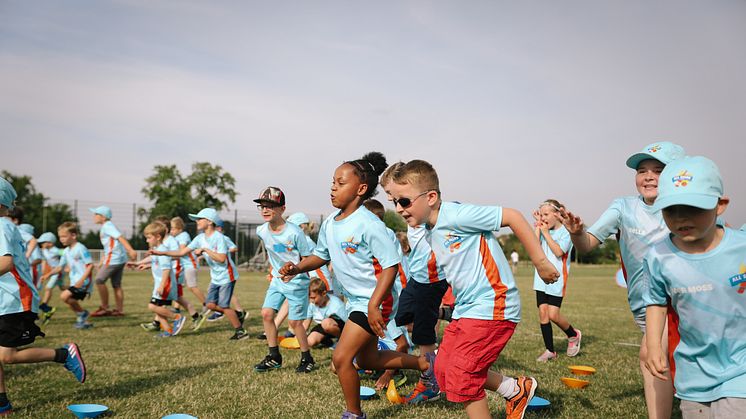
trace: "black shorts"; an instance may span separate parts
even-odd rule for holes
[[[358,311],[353,311],[348,315],[348,320],[351,321],[361,327],[372,336],[376,336],[369,324],[367,315],[362,312]]]
[[[323,335],[321,342],[321,344],[327,347],[330,347],[334,345],[333,339],[337,337],[332,335],[324,330],[321,324],[317,324],[311,329],[311,333],[315,332]],[[336,322],[338,327],[343,331],[344,325],[344,321],[334,315],[332,318]]]
[[[172,304],[172,300],[164,300],[155,298],[151,298],[150,303],[160,307],[161,306],[171,306]]]
[[[71,292],[72,296],[73,299],[78,300],[84,300],[89,294],[86,289],[74,287],[75,286],[69,286],[67,290]]]
[[[561,307],[563,297],[553,296],[554,295],[549,295],[541,291],[535,291],[536,295],[537,307],[543,304],[546,304],[557,307]]]
[[[413,323],[412,332],[412,342],[417,345],[431,345],[436,343],[436,338],[435,327],[437,323],[439,315],[439,308],[444,295],[447,291],[448,285],[446,281],[441,281],[425,284],[410,280],[400,295],[398,308],[395,319],[397,326],[402,326]]]
[[[38,318],[37,314],[30,311],[8,314],[4,315],[0,315],[0,346],[4,347],[13,348],[27,345],[33,343],[36,337],[44,337],[45,335],[35,323]]]

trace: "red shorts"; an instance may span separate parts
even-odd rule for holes
[[[517,324],[510,321],[500,320],[483,320],[462,318],[453,321],[446,327],[442,341],[438,350],[435,366],[435,375],[440,388],[446,395],[447,399],[452,402],[461,403],[480,400],[486,396],[484,388],[490,366],[496,361],[500,353],[507,344],[515,330]]]
[[[183,297],[183,285],[181,284],[177,284],[177,294],[179,298]]]

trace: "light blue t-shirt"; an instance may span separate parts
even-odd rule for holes
[[[25,256],[26,248],[19,230],[9,219],[2,217],[0,221],[0,256],[12,256],[14,266],[10,271],[0,276],[0,315],[10,314],[30,311],[37,314],[40,300],[38,292],[34,285],[29,264]]]
[[[171,269],[174,271],[178,283],[183,285],[185,281],[185,277],[184,270],[181,264],[181,258],[177,257],[172,259]],[[168,234],[162,244],[164,245],[167,250],[165,251],[178,251],[180,248],[179,244],[175,238]]]
[[[185,269],[198,269],[198,264],[197,259],[192,251],[186,255],[180,258],[180,262],[181,266]],[[191,237],[187,232],[183,231],[174,237],[178,244],[180,249],[181,245],[188,246],[191,242]]]
[[[679,319],[678,325],[679,343],[672,348],[674,363],[671,367],[674,374],[674,385],[678,399],[700,402],[709,402],[725,397],[746,398],[746,233],[725,227],[722,240],[715,249],[703,254],[690,254],[677,249],[669,237],[654,245],[644,259],[643,283],[645,288],[644,301],[646,305],[666,305],[669,300]]]
[[[445,274],[442,268],[438,265],[433,251],[426,237],[427,233],[425,226],[423,225],[416,227],[408,226],[407,235],[411,251],[407,256],[410,279],[423,284],[438,282],[445,279]]]
[[[333,315],[338,317],[345,322],[348,320],[348,315],[345,307],[345,303],[339,298],[333,295],[328,295],[329,300],[324,307],[319,307],[312,303],[309,302],[307,318],[311,319],[315,322],[320,324],[324,319],[329,318]]]
[[[520,297],[510,268],[497,239],[493,233],[500,229],[502,221],[502,206],[481,206],[448,202],[442,202],[436,224],[428,231],[429,241],[438,263],[443,268],[447,281],[450,283],[455,300],[454,319],[465,318],[488,320],[508,320],[516,323],[520,321]]]
[[[154,282],[152,297],[157,299],[174,301],[178,299],[178,284],[176,276],[176,271],[174,267],[174,258],[167,256],[154,256],[151,257],[151,269]],[[163,273],[168,269],[168,279],[164,285],[164,289],[163,294],[159,294],[158,290],[163,279]],[[156,247],[157,251],[173,251],[173,246],[168,246],[165,242]]]
[[[602,243],[611,235],[619,234],[618,238],[622,262],[622,267],[627,283],[628,301],[632,312],[635,317],[644,319],[645,311],[643,300],[644,287],[640,279],[642,274],[642,261],[649,248],[655,243],[667,237],[669,231],[664,221],[660,210],[656,211],[653,207],[645,204],[641,196],[629,196],[615,199],[608,208],[601,216],[587,231]]]
[[[533,289],[554,296],[561,297],[565,296],[570,267],[570,254],[573,247],[569,232],[563,225],[558,228],[553,230],[549,230],[549,233],[552,238],[559,246],[564,253],[562,257],[557,257],[553,252],[543,234],[541,234],[540,241],[541,246],[548,259],[561,275],[553,284],[546,284],[540,277],[536,269],[535,270]]]
[[[127,262],[128,258],[123,245],[118,240],[122,235],[115,225],[108,219],[102,226],[99,233],[104,252],[103,257],[103,266],[123,264]]]
[[[322,265],[322,267],[313,271],[307,272],[311,278],[318,278],[322,280],[326,286],[327,290],[333,292],[334,288],[332,276],[328,268],[328,265]],[[309,251],[312,253],[316,246],[316,244],[310,236],[306,235],[307,242]]]
[[[72,247],[66,247],[63,251],[59,266],[63,267],[67,266],[71,269],[68,277],[70,286],[75,286],[76,283],[82,279],[88,264],[92,264],[92,259],[88,250],[82,243],[78,242]],[[88,290],[91,283],[92,270],[84,280],[81,289]]]
[[[347,302],[347,312],[359,311],[367,314],[369,301],[376,286],[378,277],[382,270],[399,264],[401,260],[383,222],[363,206],[342,220],[334,220],[339,212],[332,213],[321,225],[317,245],[313,253],[322,259],[332,261],[336,277],[343,289]]]
[[[53,247],[46,249],[41,250],[43,258],[48,265],[53,269],[59,265],[62,253],[62,250],[58,248],[53,246]]]
[[[308,289],[310,281],[310,276],[306,273],[297,275],[287,282],[282,281],[279,271],[288,261],[298,265],[302,257],[308,257],[311,253],[304,232],[297,225],[288,222],[284,224],[283,228],[279,233],[271,231],[268,223],[263,224],[257,228],[257,236],[261,239],[266,250],[271,267],[272,285],[276,287],[282,292],[289,292],[301,289]]]
[[[221,263],[214,260],[204,252],[204,259],[210,268],[211,282],[216,285],[225,285],[238,279],[238,273],[231,258],[227,257],[225,262]],[[195,237],[187,247],[194,249],[206,248],[220,254],[224,254],[228,255],[228,251],[227,242],[224,235],[218,231],[214,231],[209,237],[202,233]]]

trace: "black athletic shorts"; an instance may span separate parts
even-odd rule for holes
[[[89,294],[86,289],[74,287],[75,286],[71,286],[67,288],[69,289],[67,290],[71,292],[73,298],[80,301],[80,300],[84,300]]]
[[[535,291],[536,295],[537,307],[543,304],[546,304],[557,307],[561,307],[563,297],[553,296],[554,295],[549,295],[541,291]]]
[[[444,295],[447,291],[448,285],[446,281],[441,281],[425,284],[410,280],[400,295],[398,308],[395,320],[397,326],[403,326],[412,323],[412,340],[415,345],[431,345],[436,343],[436,338],[435,327],[437,323],[439,315],[439,308]]]
[[[13,348],[28,345],[34,342],[36,337],[44,337],[45,335],[35,323],[38,318],[37,314],[30,311],[0,315],[0,346],[4,347]]]
[[[361,327],[371,335],[376,336],[369,324],[367,315],[362,312],[358,311],[353,311],[348,315],[348,320],[351,321]]]
[[[172,300],[165,300],[153,298],[151,298],[150,303],[151,304],[153,304],[157,306],[171,306],[172,304]]]

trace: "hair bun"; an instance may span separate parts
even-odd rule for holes
[[[388,166],[385,156],[382,153],[374,151],[375,152],[370,152],[364,155],[361,160],[366,162],[370,164],[376,176],[380,176],[385,170]]]

